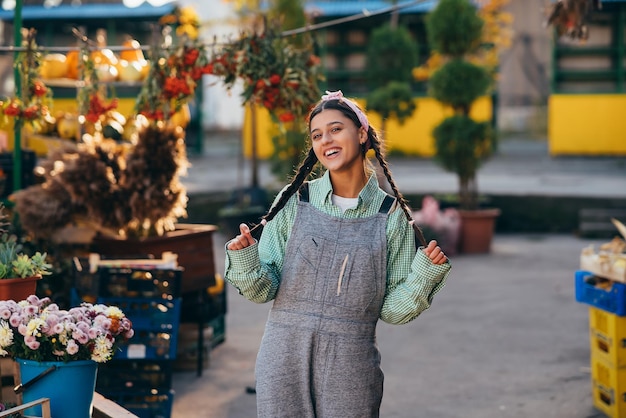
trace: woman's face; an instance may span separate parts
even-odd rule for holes
[[[367,138],[364,128],[357,128],[353,121],[344,115],[341,111],[333,109],[327,109],[314,116],[310,123],[310,136],[314,151],[318,159],[329,171],[334,172],[348,171],[357,168],[362,169],[363,165],[363,156],[361,152],[361,145]]]

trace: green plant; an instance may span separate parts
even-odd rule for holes
[[[389,24],[385,24],[380,27],[372,31],[367,51],[367,57],[366,76],[370,89],[375,89],[387,85],[390,81],[412,82],[412,70],[416,65],[418,61],[418,45],[410,32],[406,27],[402,26],[393,27]]]
[[[481,164],[492,155],[496,147],[496,138],[489,122],[477,122],[470,117],[471,105],[481,96],[487,93],[493,81],[487,69],[469,62],[466,58],[480,46],[483,22],[474,5],[468,0],[441,0],[427,19],[427,32],[431,46],[448,60],[430,77],[429,89],[432,96],[453,109],[454,114],[444,120],[433,131],[435,142],[435,159],[444,169],[456,173],[459,181],[459,200],[461,209],[469,210],[478,208],[478,190],[476,180],[477,172]]]
[[[371,92],[366,99],[366,106],[368,110],[376,112],[380,115],[382,120],[380,130],[384,136],[386,130],[387,119],[394,118],[402,125],[417,109],[413,98],[411,85],[412,77],[412,68],[416,65],[418,58],[418,45],[406,27],[386,24],[373,31],[369,44],[367,54],[367,67],[366,76]]]
[[[0,279],[19,278],[24,278],[39,275],[51,275],[52,265],[46,262],[47,253],[36,252],[34,255],[30,256],[22,251],[23,247],[18,241],[16,236],[8,232],[6,218],[7,217],[4,211],[4,205],[0,209]]]

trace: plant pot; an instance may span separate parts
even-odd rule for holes
[[[472,254],[489,253],[491,250],[491,244],[494,233],[496,219],[501,213],[500,209],[480,209],[478,210],[458,210],[461,217],[461,230],[459,244],[459,252],[463,254]]]
[[[29,360],[15,359],[19,367],[21,383],[26,386],[23,392],[23,404],[42,398],[50,398],[51,416],[66,418],[91,418],[93,406],[93,399],[96,381],[98,364],[92,360],[71,361],[66,363],[61,361],[40,362]],[[25,411],[27,416],[42,416],[41,406],[36,406]],[[29,381],[52,367],[57,367],[30,386],[27,385]]]
[[[215,266],[213,246],[213,234],[218,229],[215,225],[192,224],[177,224],[176,229],[161,236],[137,239],[97,236],[92,242],[92,250],[109,258],[127,258],[137,256],[153,255],[159,257],[164,252],[170,251],[178,255],[178,265],[184,268],[182,276],[181,291],[183,293],[202,290],[215,285]]]
[[[11,300],[20,301],[25,299],[29,296],[36,293],[37,281],[41,279],[41,275],[34,276],[23,278],[0,279],[0,300]]]

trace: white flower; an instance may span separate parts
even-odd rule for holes
[[[40,330],[45,323],[44,319],[38,318],[33,318],[28,322],[27,327],[27,335],[37,336],[41,336]]]
[[[6,321],[2,320],[0,323],[0,347],[4,349],[6,347],[10,346],[13,342],[13,332]],[[1,355],[7,355],[6,351]]]
[[[105,315],[110,318],[122,319],[125,316],[122,310],[117,307],[113,306],[110,306],[105,309]]]
[[[102,335],[97,337],[95,341],[95,345],[92,354],[92,360],[99,362],[104,362],[108,360],[111,355],[112,343],[104,336]]]

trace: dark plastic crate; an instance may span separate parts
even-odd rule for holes
[[[582,270],[575,271],[575,293],[576,301],[590,305],[619,316],[626,316],[626,285],[622,283],[609,280],[595,276],[592,272]],[[602,282],[607,285],[606,289],[597,285]]]
[[[174,300],[154,299],[128,298],[98,298],[97,302],[103,304],[120,308],[128,318],[132,321],[134,330],[157,330],[169,332],[178,328],[180,320],[181,301],[180,298]]]
[[[99,392],[105,397],[115,402],[140,418],[171,418],[174,396],[174,391],[168,391],[152,393],[144,391],[133,391]]]
[[[118,360],[123,359],[133,359],[138,360],[142,359],[151,360],[171,360],[176,359],[178,334],[178,327],[168,332],[164,332],[160,330],[135,330],[134,336],[126,343],[119,347],[121,349],[114,354],[114,359]]]
[[[84,260],[75,261],[80,264],[80,268],[74,268],[74,287],[76,295],[82,300],[93,303],[100,298],[146,298],[172,300],[181,296],[182,269],[152,269],[116,268],[101,267],[94,273],[90,273],[88,262]]]
[[[120,297],[143,298],[157,298],[170,299],[180,297],[180,290],[182,273],[182,269],[170,270],[172,269],[152,269],[148,270],[131,268],[98,268],[99,282],[99,297]]]
[[[173,365],[172,361],[130,360],[113,360],[99,365],[96,384],[96,389],[99,393],[106,391],[117,391],[123,388],[124,390],[161,391],[166,391],[172,389],[172,381]]]
[[[5,174],[5,179],[4,184],[0,193],[0,198],[4,198],[8,196],[13,192],[14,172],[14,158],[13,151],[8,152],[0,152],[0,167]],[[21,187],[25,188],[35,183],[34,169],[36,165],[37,158],[35,152],[31,150],[21,149],[21,158],[22,162],[21,167]]]

